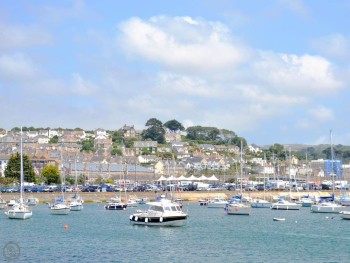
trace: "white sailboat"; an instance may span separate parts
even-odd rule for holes
[[[242,140],[241,143],[241,148],[240,163],[241,161],[240,170],[240,198],[232,198],[229,202],[225,209],[228,215],[250,215],[251,210],[251,206],[246,204],[242,203],[242,193],[243,185],[242,187],[243,175],[243,149]]]
[[[263,171],[264,176],[263,193],[264,194],[263,199],[259,198],[253,199],[251,202],[251,207],[254,208],[270,208],[272,204],[272,203],[268,201],[265,198],[266,186],[266,182],[265,165],[264,167],[264,173]],[[266,164],[266,155],[264,155],[264,158]]]
[[[286,200],[283,198],[279,198],[276,202],[271,205],[271,209],[276,210],[300,210],[301,206],[301,204],[300,204]],[[292,188],[291,179],[291,149],[289,149],[289,198],[291,198],[291,186]]]
[[[344,207],[334,202],[335,198],[334,194],[335,190],[334,188],[335,186],[334,178],[336,175],[334,172],[334,157],[332,139],[332,129],[330,132],[330,137],[331,157],[331,164],[332,170],[330,175],[332,176],[332,201],[324,201],[320,200],[319,203],[311,206],[311,212],[318,213],[338,213],[345,209],[344,208]]]
[[[5,212],[5,215],[7,215],[9,219],[28,219],[32,217],[32,212],[29,208],[25,203],[23,197],[23,185],[24,181],[23,160],[23,151],[22,132],[22,128],[21,126],[20,145],[20,197],[19,201],[14,204],[9,210]]]
[[[52,215],[65,215],[69,214],[70,210],[70,207],[65,200],[64,193],[63,189],[65,184],[65,178],[63,166],[62,149],[61,152],[61,168],[62,178],[61,191],[62,195],[58,200],[57,198],[54,202],[49,208]]]
[[[112,200],[109,202],[104,206],[106,210],[124,210],[127,208],[128,204],[124,202],[122,202],[121,193],[121,191],[119,197],[120,198],[114,198],[116,199]],[[126,198],[126,193],[125,176],[123,172],[124,191],[125,195],[125,200]],[[127,173],[128,169],[126,161],[125,164],[125,173]],[[121,184],[122,180],[121,174],[120,177],[119,184]]]
[[[72,198],[72,199],[69,204],[69,206],[71,211],[81,211],[83,208],[83,202],[84,202],[78,194],[77,177],[77,170],[76,159],[76,155],[75,157],[75,193]]]

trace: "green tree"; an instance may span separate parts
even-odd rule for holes
[[[149,139],[155,141],[156,141],[159,143],[165,143],[165,130],[164,130],[162,122],[155,118],[152,118],[147,121],[145,126],[148,127],[147,129],[142,132],[142,138],[145,140]]]
[[[112,140],[112,142],[116,143],[120,143],[119,144],[123,141],[123,135],[120,131],[116,131],[114,132],[113,132],[111,136]]]
[[[92,151],[93,152],[95,151],[94,146],[94,140],[92,138],[88,138],[88,139],[83,140],[79,142],[78,143],[82,145],[82,147],[81,151],[90,152]]]
[[[21,175],[20,167],[21,157],[19,153],[14,154],[16,155],[11,155],[6,168],[5,171],[5,177],[11,177],[16,179],[20,182],[20,173]],[[23,165],[24,181],[29,182],[36,182],[36,179],[33,167],[31,161],[27,155],[23,155]]]
[[[61,182],[60,172],[59,171],[57,167],[53,165],[47,165],[49,166],[45,166],[42,171],[41,174],[42,177],[45,178],[46,183],[50,185],[51,184],[60,184]]]
[[[181,123],[174,119],[169,121],[168,121],[164,124],[164,128],[165,127],[171,131],[175,132],[180,131],[184,131],[185,129]]]
[[[54,135],[51,139],[50,137],[49,143],[53,144],[57,144],[59,139],[57,135]]]
[[[122,150],[120,149],[114,148],[113,150],[112,148],[111,155],[115,155],[122,156],[123,154],[122,155]]]

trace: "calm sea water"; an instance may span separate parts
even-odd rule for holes
[[[20,256],[14,260],[8,260],[3,254],[4,250],[0,249],[0,262],[182,262],[350,262],[350,221],[340,219],[339,215],[310,213],[309,209],[303,208],[299,211],[275,211],[268,209],[253,209],[251,216],[237,216],[225,215],[223,209],[213,209],[201,206],[197,203],[186,203],[184,209],[190,216],[186,226],[176,228],[133,226],[129,224],[129,215],[136,209],[142,209],[142,207],[130,208],[124,211],[107,211],[103,208],[103,204],[86,204],[82,212],[73,212],[65,216],[51,215],[46,205],[41,205],[33,208],[33,217],[29,220],[20,221],[7,219],[2,213],[0,217],[0,247],[4,248],[8,242],[15,242],[20,247]],[[285,217],[287,221],[281,222],[273,221],[273,217]],[[69,229],[63,229],[66,224]]]

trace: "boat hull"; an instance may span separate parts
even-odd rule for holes
[[[65,215],[69,214],[70,210],[70,208],[68,207],[64,208],[50,208],[50,211],[52,215]]]
[[[81,204],[77,204],[79,205],[71,205],[70,208],[71,211],[81,211],[83,209],[83,205]]]
[[[343,219],[350,220],[350,212],[348,211],[341,211],[340,213],[340,217]]]
[[[272,204],[273,203],[267,202],[252,202],[251,205],[252,208],[270,208]]]
[[[128,207],[127,206],[126,204],[115,204],[111,203],[106,205],[105,204],[105,209],[108,210],[124,210]]]
[[[249,206],[243,207],[236,207],[232,206],[234,207],[229,206],[227,210],[227,214],[230,215],[250,215],[251,210]]]
[[[130,215],[130,223],[134,225],[158,226],[160,226],[179,227],[185,225],[187,220],[187,216],[183,216],[155,217],[149,217],[136,215],[132,215],[131,217]]]
[[[300,210],[301,205],[295,204],[273,204],[271,207],[271,209],[276,210]]]
[[[10,211],[6,211],[5,213],[8,217],[10,219],[18,219],[23,220],[28,219],[32,217],[32,211],[22,211],[8,210]]]
[[[328,206],[312,205],[311,208],[311,212],[318,213],[338,213],[345,209],[341,206],[335,206],[337,205],[332,206]]]
[[[207,207],[210,208],[225,208],[227,204],[227,202],[217,203],[209,203],[211,202],[207,203]]]

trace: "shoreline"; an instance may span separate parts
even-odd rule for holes
[[[168,193],[168,197],[171,196],[174,198],[180,198],[185,201],[196,202],[200,199],[204,199],[216,197],[222,197],[229,199],[233,196],[240,194],[240,191],[220,191],[216,192],[206,191],[182,191],[173,193],[167,192],[128,192],[124,193],[114,192],[79,192],[80,197],[87,203],[97,203],[104,202],[113,197],[119,196],[123,199],[126,199],[126,197],[143,198],[147,197],[149,201],[155,200],[157,196]],[[257,191],[248,191],[243,193],[243,197],[256,198],[262,198],[271,201],[276,200],[280,196],[284,196],[289,195],[289,191],[269,191],[265,192]],[[24,193],[24,199],[31,197],[38,198],[40,203],[40,204],[50,202],[61,196],[60,192],[53,192],[48,193]],[[302,192],[292,192],[291,195],[294,199],[308,194],[318,196],[329,196],[332,194],[328,191],[311,191],[309,192],[306,191]],[[7,202],[13,199],[18,199],[20,194],[18,193],[1,193],[0,196]],[[68,201],[75,193],[69,192],[65,193],[65,197]],[[341,194],[337,192],[336,195]]]

